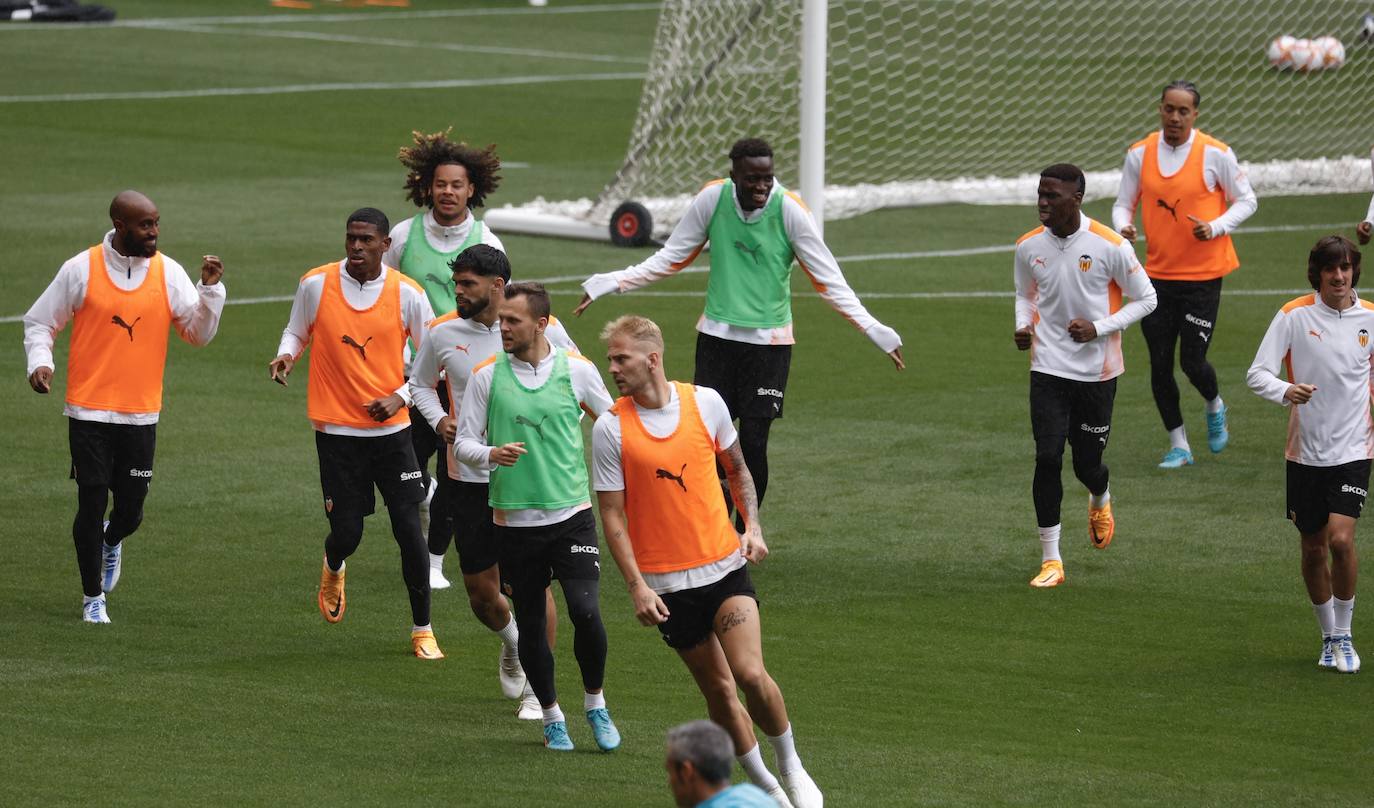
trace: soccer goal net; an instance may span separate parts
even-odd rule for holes
[[[1194,81],[1203,95],[1197,127],[1232,145],[1261,195],[1330,193],[1371,189],[1369,149],[1374,140],[1374,47],[1363,28],[1371,0],[832,0],[821,4],[825,13],[824,213],[831,220],[885,207],[957,202],[1016,203],[1034,200],[1034,174],[1052,162],[1074,162],[1089,172],[1089,197],[1114,197],[1124,152],[1132,142],[1158,127],[1157,106],[1162,86],[1176,78]],[[667,233],[703,182],[728,172],[728,148],[738,137],[759,136],[772,142],[779,181],[798,189],[807,171],[801,134],[804,0],[665,0],[638,112],[623,164],[597,199],[541,204],[541,210],[605,226],[623,202],[641,203],[651,214],[656,235]],[[1277,69],[1267,57],[1271,41],[1283,35],[1299,38],[1336,37],[1344,45],[1344,63],[1317,70]]]

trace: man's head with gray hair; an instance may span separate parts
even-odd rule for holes
[[[728,733],[718,725],[708,720],[696,720],[670,728],[666,736],[666,754],[665,767],[677,806],[693,806],[729,785],[734,758],[733,743]]]

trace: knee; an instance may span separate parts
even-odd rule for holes
[[[333,541],[348,547],[354,547],[361,541],[363,530],[362,518],[343,518],[330,519],[330,537]]]
[[[770,679],[761,661],[736,666],[733,672],[735,680],[739,687],[747,693],[752,694],[759,693]]]
[[[490,618],[495,616],[495,609],[490,599],[484,591],[478,590],[473,590],[468,592],[468,598],[470,607],[475,616],[480,620],[485,621]]]
[[[709,682],[702,683],[701,687],[703,695],[713,711],[725,710],[727,714],[738,707],[738,700],[736,696],[737,681],[734,677],[727,675],[713,676]]]
[[[1180,366],[1185,375],[1191,379],[1195,378],[1205,373],[1209,366],[1204,356],[1189,353],[1182,356],[1180,362]]]
[[[1328,537],[1328,545],[1331,556],[1338,560],[1343,560],[1354,550],[1354,539],[1353,532],[1345,531],[1333,531]]]
[[[1037,467],[1056,472],[1062,468],[1062,460],[1064,449],[1062,440],[1037,440],[1036,447],[1035,461]]]
[[[1304,564],[1318,564],[1325,563],[1327,556],[1327,544],[1324,536],[1310,540],[1304,537],[1301,549],[1302,557]]]

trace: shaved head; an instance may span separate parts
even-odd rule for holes
[[[113,245],[120,254],[127,256],[151,257],[156,253],[159,223],[159,213],[154,203],[145,195],[135,190],[125,190],[116,195],[110,205],[110,218],[114,228]]]
[[[134,190],[125,190],[115,196],[110,205],[109,214],[112,222],[117,221],[128,221],[132,218],[138,218],[137,214],[149,210],[156,211],[156,206],[146,195]]]

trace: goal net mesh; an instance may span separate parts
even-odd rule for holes
[[[877,208],[949,202],[1014,203],[1032,200],[1038,169],[1055,162],[1074,162],[1089,172],[1089,197],[1114,196],[1124,152],[1132,142],[1158,127],[1157,104],[1162,86],[1176,78],[1194,81],[1203,95],[1197,127],[1233,146],[1261,195],[1327,193],[1370,189],[1369,147],[1374,141],[1374,46],[1359,40],[1363,13],[1374,8],[1368,0],[1212,0],[830,0],[828,11],[826,218],[842,218]],[[740,136],[761,136],[773,144],[779,181],[798,188],[802,0],[665,0],[639,108],[624,164],[597,199],[559,205],[560,212],[604,221],[621,201],[639,201],[653,212],[656,232],[667,232],[702,183],[727,172],[729,146]],[[1270,41],[1283,34],[1301,37],[1337,36],[1346,46],[1345,66],[1307,73],[1273,69],[1265,55]]]

